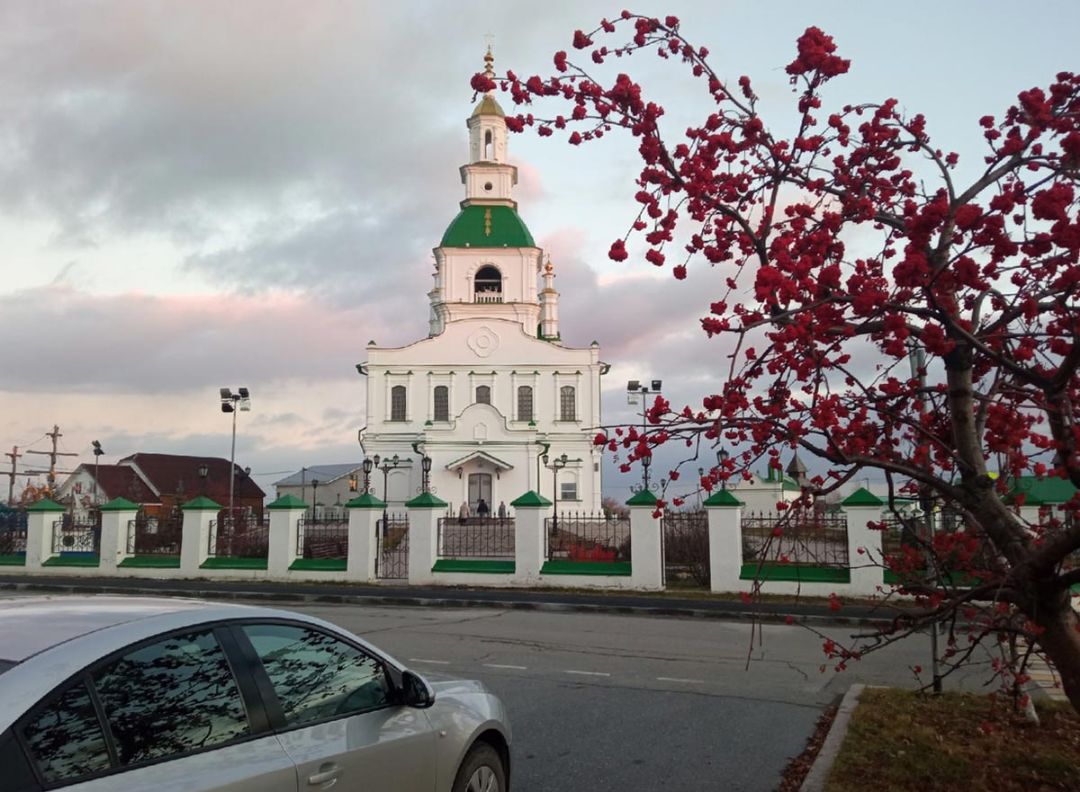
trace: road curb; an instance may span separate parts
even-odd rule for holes
[[[823,792],[828,776],[846,736],[852,715],[858,703],[859,697],[866,686],[862,684],[852,684],[841,701],[827,735],[801,787],[799,792]]]
[[[38,582],[29,580],[16,582],[0,581],[0,591],[84,594],[111,594],[232,600],[253,600],[284,603],[295,602],[413,607],[480,608],[631,615],[787,624],[790,616],[794,623],[837,626],[860,625],[877,625],[888,621],[881,619],[775,612],[697,608],[659,603],[655,605],[590,602],[567,602],[484,598],[413,596],[400,594],[307,592],[283,590],[276,591],[236,588],[225,589],[208,587],[195,590],[168,586],[112,586],[105,584]]]

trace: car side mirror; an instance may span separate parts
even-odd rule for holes
[[[409,670],[403,670],[401,678],[401,684],[403,703],[408,706],[422,709],[431,707],[435,701],[435,693],[429,683],[416,673]]]

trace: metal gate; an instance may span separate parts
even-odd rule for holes
[[[409,523],[407,514],[395,515],[387,514],[377,522],[376,560],[375,558],[376,577],[380,579],[408,579],[408,535]]]
[[[662,523],[662,552],[665,586],[694,587],[709,587],[710,579],[708,524],[707,512],[703,510],[688,512],[664,512]]]

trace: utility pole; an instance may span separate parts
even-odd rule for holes
[[[52,446],[52,451],[39,451],[29,450],[24,453],[46,455],[50,457],[50,462],[48,471],[46,472],[48,485],[51,494],[55,493],[56,473],[68,473],[71,471],[57,471],[56,466],[57,458],[63,456],[75,457],[79,454],[71,452],[61,452],[57,451],[59,438],[63,436],[58,425],[54,425],[52,432],[46,433],[47,436],[51,438]]]
[[[6,474],[9,478],[9,484],[8,505],[14,505],[14,490],[15,480],[17,473],[17,461],[22,455],[18,453],[18,446],[13,446],[12,451],[4,454],[11,459],[11,468],[10,472]]]

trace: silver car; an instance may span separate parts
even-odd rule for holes
[[[502,792],[509,788],[511,734],[503,704],[478,682],[428,682],[366,642],[322,620],[283,610],[176,599],[101,597],[38,597],[0,600],[0,792],[55,789],[152,792],[229,790],[236,792],[290,792],[331,789],[354,792]]]

